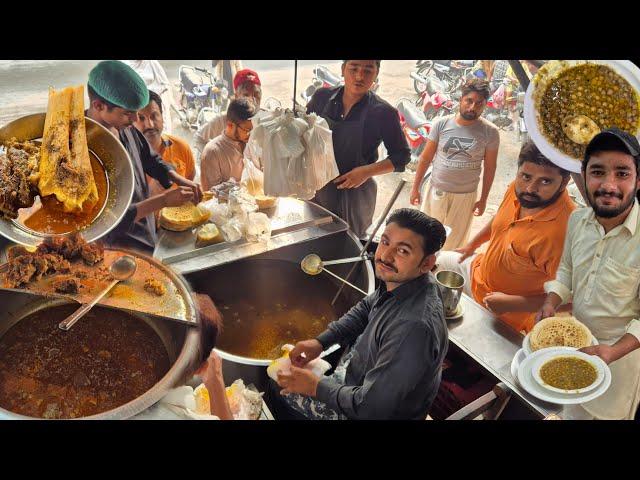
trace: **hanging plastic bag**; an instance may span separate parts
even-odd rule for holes
[[[339,171],[335,159],[333,147],[332,133],[325,119],[313,113],[305,117],[310,128],[303,134],[303,140],[306,150],[307,162],[313,174],[314,180],[314,187],[316,191],[320,189],[329,182],[339,176]]]
[[[249,194],[255,196],[264,194],[264,174],[255,164],[250,158],[244,157],[244,166],[241,183],[243,187],[247,190]]]

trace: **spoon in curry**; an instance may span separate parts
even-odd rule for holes
[[[125,255],[120,257],[112,263],[109,269],[111,274],[115,279],[89,303],[82,306],[58,325],[60,329],[67,331],[108,293],[112,290],[113,287],[121,281],[127,280],[135,273],[137,266],[135,258],[129,255]]]

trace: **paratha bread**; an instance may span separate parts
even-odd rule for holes
[[[206,209],[189,202],[178,207],[165,207],[160,211],[159,224],[162,228],[173,231],[185,231],[203,224],[207,222],[210,216],[210,212]]]
[[[559,346],[565,346],[579,348],[590,346],[592,343],[592,335],[589,329],[582,323],[573,317],[549,317],[537,323],[532,330],[529,338],[532,352],[544,348]]]

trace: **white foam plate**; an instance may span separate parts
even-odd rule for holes
[[[535,87],[534,77],[530,83],[525,94],[524,107],[524,117],[530,137],[541,152],[545,156],[557,165],[572,172],[581,173],[581,161],[573,158],[564,153],[551,144],[542,134],[537,121],[537,115],[533,99],[533,94]],[[589,60],[590,63],[603,64],[612,68],[635,88],[640,95],[640,68],[630,61],[626,60]],[[572,60],[567,62],[571,65],[576,65],[585,62]]]
[[[517,383],[519,383],[517,379],[518,379],[518,370],[520,365],[524,360],[527,356],[524,349],[520,348],[514,356],[511,365],[510,369],[512,376]]]
[[[537,351],[526,357],[518,367],[517,378],[520,385],[523,389],[533,396],[543,401],[561,405],[578,404],[584,403],[595,399],[604,394],[611,384],[611,371],[607,365],[604,369],[604,378],[601,384],[595,389],[589,392],[575,394],[557,393],[546,389],[539,385],[533,377],[532,368],[537,359],[542,355],[546,355],[550,352],[559,353],[575,352],[576,351],[568,347],[554,347]]]
[[[596,356],[577,351],[563,353],[549,352],[540,356],[532,366],[532,372],[534,380],[541,386],[546,389],[557,393],[574,394],[581,394],[593,390],[601,384],[604,379],[604,371],[606,364],[602,359]],[[575,357],[586,361],[592,365],[596,370],[597,374],[596,380],[588,386],[583,388],[570,390],[562,389],[549,385],[541,378],[540,373],[541,368],[549,361],[559,357]]]
[[[534,353],[531,348],[530,340],[530,336],[531,332],[529,332],[525,337],[523,341],[522,347],[526,356],[528,356]],[[598,340],[594,337],[592,335],[592,341],[591,345],[594,346],[599,344]],[[568,348],[572,348],[575,350],[578,350],[572,347],[565,347]],[[539,351],[543,350],[547,350],[545,349],[540,349]]]

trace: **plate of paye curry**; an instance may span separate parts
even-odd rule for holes
[[[531,331],[524,337],[522,348],[526,357],[539,350],[551,347],[570,347],[577,349],[599,344],[597,340],[586,326],[575,318],[568,316],[562,317],[549,317],[538,322]]]
[[[537,351],[524,359],[518,368],[517,376],[518,382],[523,389],[533,396],[544,401],[557,404],[581,404],[592,400],[604,394],[611,384],[611,372],[607,364],[597,356],[584,354],[568,347],[553,347]]]
[[[594,135],[607,128],[617,127],[637,137],[640,127],[640,69],[628,60],[555,60],[547,63],[533,77],[525,94],[524,117],[531,139],[542,153],[556,164],[572,172],[579,173],[586,146]]]

